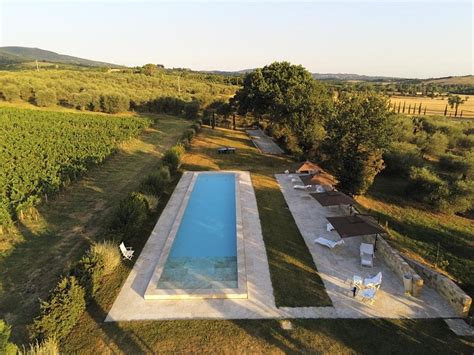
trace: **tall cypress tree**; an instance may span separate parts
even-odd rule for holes
[[[444,112],[444,116],[448,115],[447,114],[448,105],[446,104]]]

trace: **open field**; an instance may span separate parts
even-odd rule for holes
[[[380,217],[381,224],[387,223],[388,228],[391,233],[391,241],[393,245],[407,254],[417,259],[433,264],[438,260],[438,266],[442,266],[444,271],[451,275],[470,296],[474,298],[474,226],[471,219],[455,215],[451,215],[429,211],[416,203],[407,201],[404,191],[407,181],[403,179],[382,175],[377,177],[373,185],[366,196],[358,197],[357,201],[371,212]],[[471,315],[474,310],[471,306]]]
[[[140,136],[121,145],[120,150],[101,166],[92,170],[77,183],[73,184],[56,197],[38,208],[39,215],[38,219],[27,219],[18,224],[17,228],[3,237],[9,240],[10,247],[0,253],[0,313],[14,328],[14,340],[25,339],[25,327],[38,311],[39,306],[38,297],[44,298],[63,272],[79,259],[92,241],[100,237],[100,230],[106,224],[109,213],[126,194],[136,189],[145,174],[158,163],[162,153],[176,142],[190,122],[176,117],[158,115],[149,117],[155,120],[155,124],[148,128]],[[17,303],[21,300],[21,306]]]
[[[148,321],[102,323],[132,266],[129,262],[122,264],[115,273],[105,280],[95,299],[72,332],[62,343],[62,351],[69,353],[180,353],[200,352],[205,353],[296,353],[305,352],[346,354],[353,353],[419,353],[428,352],[451,353],[470,353],[474,345],[471,339],[462,339],[455,336],[442,320],[353,320],[341,319],[335,320],[313,319],[292,321],[294,330],[284,331],[277,320],[224,320]],[[311,295],[318,283],[307,285],[309,278],[319,279],[312,266],[312,260],[307,260],[308,251],[302,248],[303,243],[272,174],[288,163],[286,159],[261,155],[250,145],[244,133],[219,129],[213,130],[205,129],[193,141],[191,151],[185,156],[183,168],[192,170],[227,169],[248,167],[252,174],[266,246],[270,261],[273,285],[279,303],[298,304],[300,296],[303,301],[322,299],[322,293]],[[140,239],[141,245],[136,246],[137,253],[141,250],[161,211],[168,201],[164,197],[156,214],[151,218]],[[217,155],[215,148],[224,145],[238,147],[237,155]]]
[[[424,112],[424,108],[427,107],[426,114],[429,115],[444,115],[445,108],[448,103],[447,98],[435,98],[423,97],[401,96],[392,96],[390,99],[391,103],[396,103],[398,109],[398,104],[401,104],[401,111],[405,102],[406,106],[405,113],[407,113],[408,108],[411,104],[412,113],[415,104],[417,108],[415,114],[418,114],[418,107],[421,102],[422,106],[421,114],[425,113]],[[458,95],[463,98],[468,97],[469,99],[463,104],[459,106],[458,113],[458,118],[462,111],[463,112],[462,117],[465,118],[474,118],[474,95]],[[452,115],[453,118],[454,116],[455,109],[448,106],[447,116]]]

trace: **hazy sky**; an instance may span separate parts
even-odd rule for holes
[[[64,54],[128,65],[140,65],[151,62],[163,64],[167,67],[182,67],[207,70],[235,70],[259,67],[276,60],[287,60],[296,64],[301,64],[313,72],[350,73],[422,78],[455,75],[473,74],[473,2],[390,2],[386,1],[358,2],[353,1],[339,2],[234,2],[222,1],[218,2],[110,1],[50,1],[0,0],[0,46],[18,45],[52,50]]]

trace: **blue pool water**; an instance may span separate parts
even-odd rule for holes
[[[197,177],[180,224],[163,272],[158,283],[158,288],[183,288],[187,289],[206,288],[232,288],[237,287],[237,249],[236,226],[235,173],[200,173]]]

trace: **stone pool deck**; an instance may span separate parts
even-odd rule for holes
[[[244,241],[245,265],[247,281],[247,299],[223,299],[145,300],[144,295],[157,263],[193,176],[193,172],[185,172],[182,177],[134,266],[107,316],[106,321],[153,320],[178,319],[220,319],[271,318],[280,317],[279,312],[276,307],[271,283],[266,252],[262,236],[256,200],[249,172],[235,172],[239,175],[240,183],[240,205],[242,216]]]
[[[364,268],[360,265],[359,248],[361,241],[361,237],[344,238],[345,244],[332,250],[326,247],[314,243],[314,239],[319,236],[324,236],[329,239],[339,239],[337,232],[327,232],[326,227],[327,222],[326,217],[330,216],[345,215],[339,208],[330,208],[322,207],[307,191],[294,189],[291,181],[286,174],[277,174],[276,177],[290,210],[311,254],[339,317],[344,318],[369,318],[373,317],[392,318],[442,318],[457,317],[456,313],[444,299],[434,290],[426,286],[424,287],[420,298],[405,295],[402,281],[388,266],[380,256],[374,258],[374,268]],[[365,277],[374,275],[380,271],[383,275],[383,282],[373,305],[368,305],[353,297],[347,282],[354,275]]]

